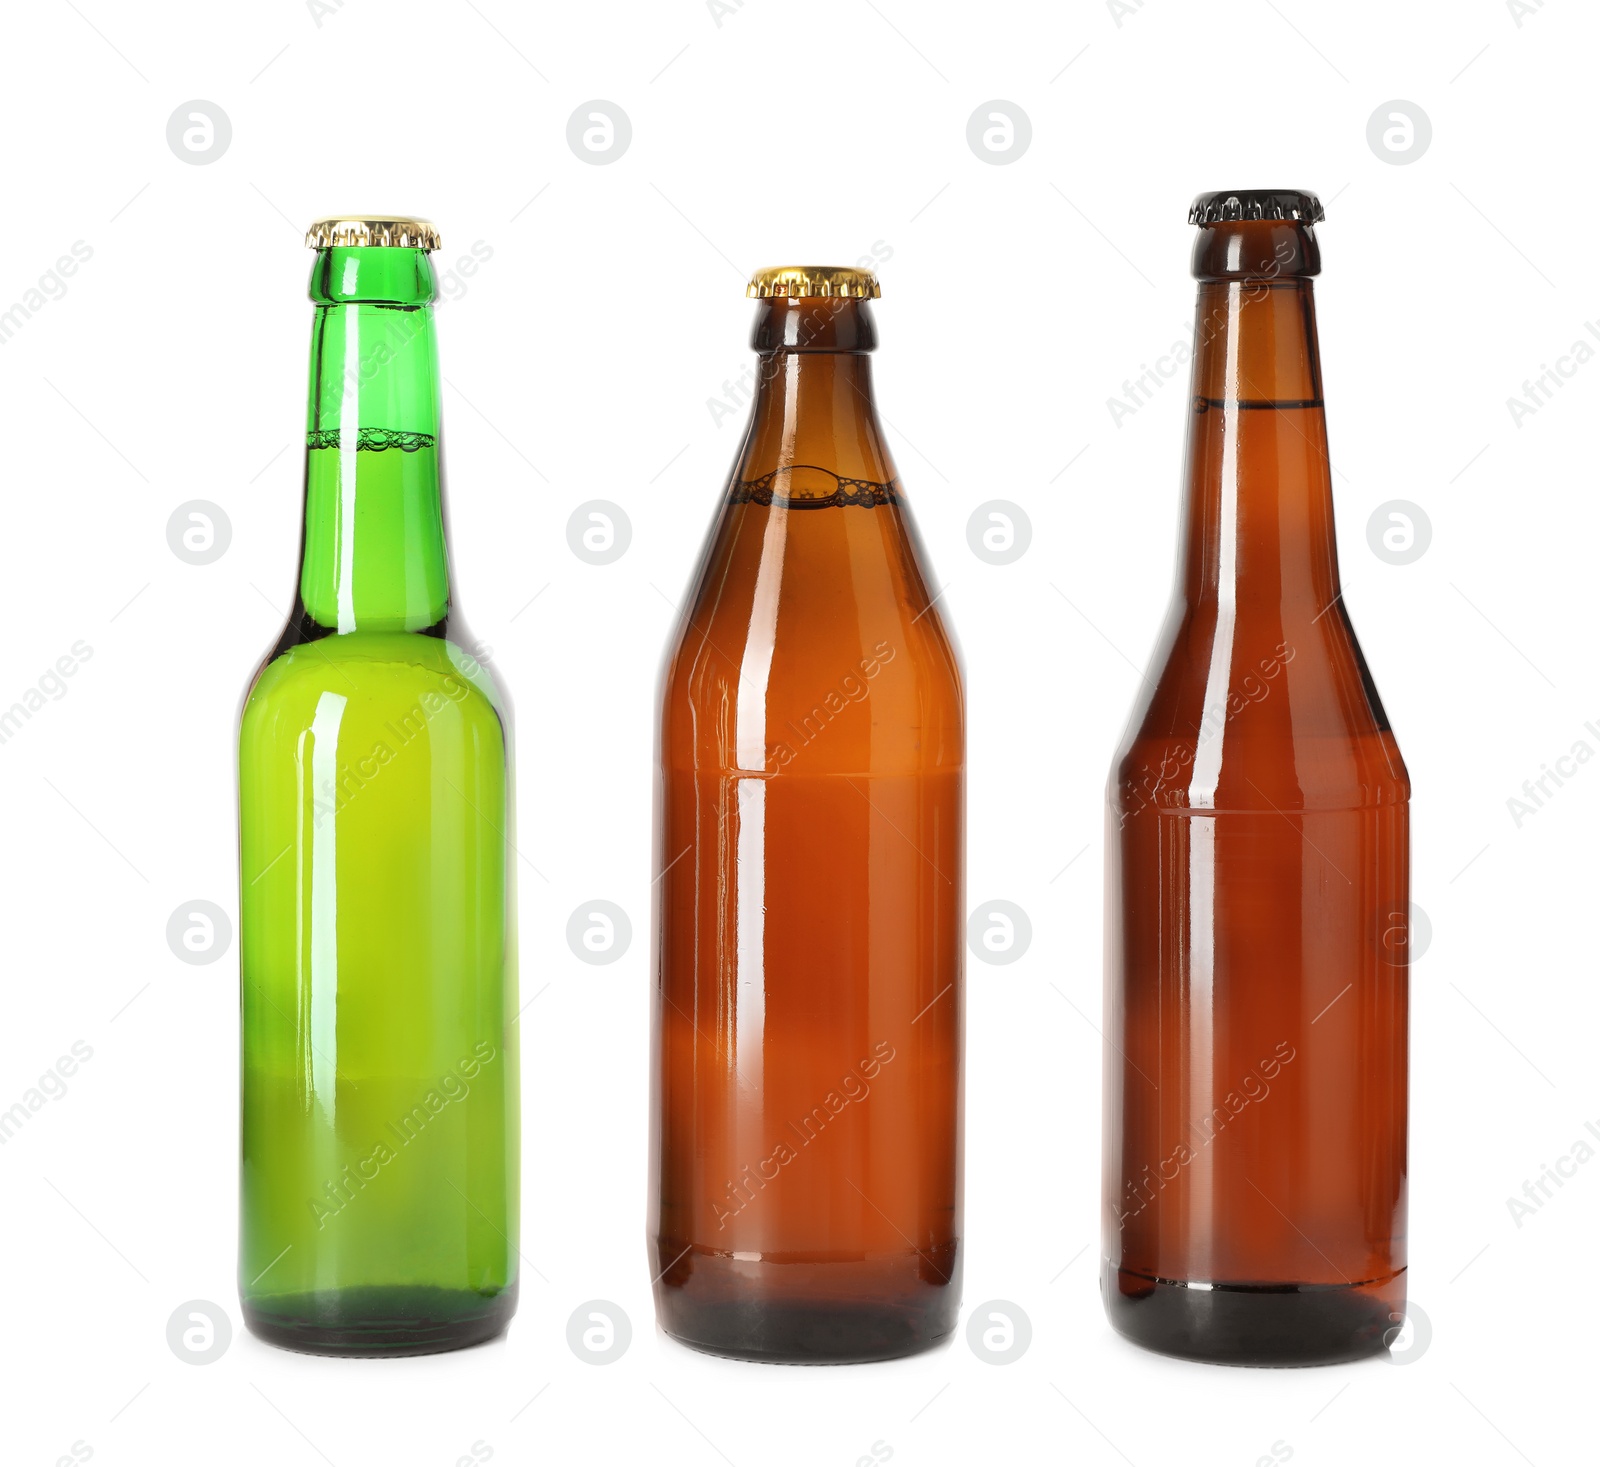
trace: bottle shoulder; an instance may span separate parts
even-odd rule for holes
[[[961,661],[909,517],[894,500],[839,503],[808,509],[745,500],[724,503],[710,534],[681,619],[669,643],[660,683],[663,761],[671,765],[776,772],[790,768],[789,754],[805,749],[794,770],[956,767],[964,760],[964,699]]]
[[[1319,618],[1242,617],[1226,608],[1194,609],[1179,605],[1170,618],[1113,765],[1110,796],[1124,810],[1150,803],[1179,808],[1347,808],[1405,803],[1410,795],[1410,776],[1343,606]]]
[[[825,503],[822,508],[760,502],[736,495],[726,497],[710,530],[667,655],[667,682],[683,677],[685,653],[692,660],[707,640],[723,650],[727,662],[737,667],[747,661],[746,647],[766,643],[764,662],[812,679],[839,663],[873,655],[881,643],[960,684],[960,658],[908,507],[896,493],[891,499]]]
[[[246,692],[241,713],[241,731],[247,738],[254,727],[268,721],[281,731],[286,726],[310,727],[326,697],[342,705],[355,703],[374,716],[404,716],[420,708],[432,718],[449,717],[453,722],[503,725],[509,719],[509,705],[490,667],[455,639],[404,631],[354,631],[298,642],[269,657]]]

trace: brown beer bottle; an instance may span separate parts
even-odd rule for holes
[[[1153,664],[1114,766],[1108,793],[1104,1296],[1111,1323],[1135,1343],[1180,1356],[1259,1366],[1341,1361],[1380,1350],[1403,1318],[1406,1268],[1408,776],[1346,612],[1339,584],[1312,282],[1321,265],[1312,226],[1324,213],[1312,194],[1271,190],[1204,194],[1192,206],[1198,298],[1184,522],[1173,601]]]
[[[870,368],[876,278],[862,269],[806,267],[759,271],[746,292],[759,298],[751,344],[760,358],[752,415],[666,659],[661,685],[650,1254],[659,1322],[671,1336],[702,1350],[751,1360],[834,1363],[892,1358],[927,1348],[953,1332],[961,1287],[964,727],[961,665],[925,572],[926,559],[875,411]]]

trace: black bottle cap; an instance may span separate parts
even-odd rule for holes
[[[1189,211],[1188,222],[1193,225],[1211,225],[1242,220],[1292,220],[1311,225],[1324,219],[1324,208],[1316,195],[1308,191],[1288,189],[1258,189],[1254,190],[1222,190],[1203,193],[1196,197]]]

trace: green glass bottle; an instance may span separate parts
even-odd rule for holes
[[[307,235],[316,251],[302,558],[296,609],[244,698],[239,743],[242,1056],[241,1296],[246,1324],[265,1341],[314,1353],[368,1356],[430,1353],[477,1343],[502,1332],[516,1308],[519,1138],[510,706],[452,607],[439,451],[439,375],[433,320],[435,230],[423,220],[322,220]]]

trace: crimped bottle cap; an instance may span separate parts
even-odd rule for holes
[[[370,217],[364,218],[337,216],[315,221],[305,235],[305,246],[315,249],[354,247],[410,248],[436,252],[441,246],[437,228],[428,220],[404,216]]]
[[[1324,219],[1323,206],[1315,194],[1304,190],[1282,189],[1259,189],[1255,190],[1222,190],[1199,194],[1191,206],[1187,221],[1193,225],[1207,225],[1244,220],[1292,220],[1312,225]]]
[[[746,297],[767,298],[841,297],[863,299],[877,299],[880,295],[879,283],[873,272],[853,267],[825,266],[788,266],[762,269],[754,273],[746,288]]]

